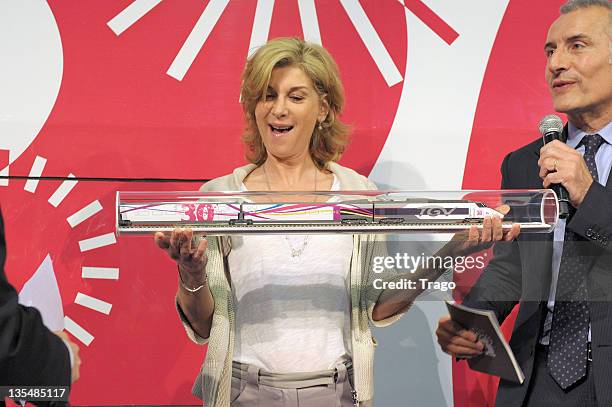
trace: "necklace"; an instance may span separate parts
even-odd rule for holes
[[[303,241],[295,246],[293,245],[292,240],[288,235],[284,235],[285,240],[290,250],[291,256],[292,258],[297,259],[302,255],[306,248],[310,239],[310,235],[305,235]],[[269,191],[272,191],[271,185],[264,164],[262,168],[267,186]],[[314,191],[318,190],[317,189],[317,171],[315,168],[314,181]]]
[[[286,235],[284,237],[286,242],[289,247],[291,255],[292,258],[296,259],[300,257],[305,250],[309,242],[310,235],[305,235],[305,236],[301,243],[302,244],[298,243],[298,245],[294,246],[291,240],[290,236]]]

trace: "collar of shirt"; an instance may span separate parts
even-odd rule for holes
[[[575,149],[580,143],[583,137],[589,134],[598,134],[603,137],[607,144],[612,145],[612,122],[610,122],[600,130],[592,133],[587,133],[579,129],[569,121],[568,130],[568,138],[566,144],[571,147]]]

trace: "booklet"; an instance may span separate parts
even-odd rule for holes
[[[64,315],[62,301],[52,262],[50,255],[47,255],[35,273],[24,285],[19,294],[19,303],[25,306],[37,308],[41,315],[43,323],[50,331],[62,331],[64,328]]]
[[[501,330],[497,319],[493,311],[476,309],[451,302],[445,301],[452,320],[469,330],[473,331],[484,344],[485,346],[483,354],[467,360],[471,369],[493,375],[521,384],[524,382],[524,375],[508,343],[505,339]]]

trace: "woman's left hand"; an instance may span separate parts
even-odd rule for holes
[[[513,224],[509,230],[503,230],[502,225],[502,220],[499,216],[488,217],[484,217],[483,225],[479,229],[475,224],[468,230],[455,234],[448,244],[446,248],[452,256],[463,256],[489,248],[497,241],[510,241],[516,238],[520,232],[520,224]],[[503,205],[495,210],[501,213],[505,214],[509,212],[509,206]]]

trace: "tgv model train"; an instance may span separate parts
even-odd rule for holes
[[[396,225],[412,223],[435,223],[462,224],[481,223],[486,216],[496,216],[503,218],[501,213],[481,203],[465,200],[444,201],[423,199],[410,199],[401,201],[375,201],[361,200],[355,201],[312,203],[209,203],[198,202],[184,203],[127,204],[118,205],[118,227],[138,227],[171,224],[184,227],[201,224],[234,226],[241,225],[305,224],[370,225],[374,224],[385,225]]]

